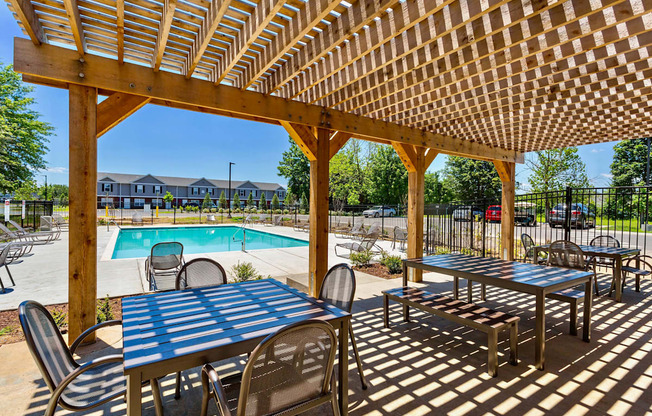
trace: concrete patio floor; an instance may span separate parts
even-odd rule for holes
[[[506,351],[508,347],[505,333],[499,337],[499,372],[495,379],[486,374],[486,337],[483,333],[455,325],[441,319],[414,312],[412,323],[402,323],[399,305],[391,306],[391,329],[383,328],[381,291],[400,284],[399,278],[389,281],[359,273],[353,324],[367,379],[370,385],[368,390],[362,390],[352,353],[349,358],[349,414],[354,415],[502,414],[507,415],[571,414],[576,415],[643,415],[652,413],[652,322],[649,318],[652,310],[652,282],[645,280],[640,293],[636,293],[631,285],[626,288],[622,304],[604,296],[594,299],[592,338],[590,344],[568,334],[567,305],[547,300],[546,363],[545,372],[534,369],[534,299],[530,296],[488,286],[486,306],[522,317],[519,329],[519,365],[514,367],[507,363]],[[3,398],[0,415],[41,415],[50,395],[24,343],[0,346],[0,392]],[[174,376],[170,375],[161,380],[166,415],[193,415],[199,413],[201,392],[198,367],[184,372],[182,398],[177,401],[173,398]],[[99,342],[82,352],[83,360],[91,359],[99,347],[120,348],[120,329],[102,331]],[[421,285],[439,293],[451,293],[452,283],[449,277],[428,273]],[[107,415],[125,415],[125,406],[122,400],[116,400],[97,410],[80,414]],[[224,375],[242,368],[242,358],[220,363],[217,371]],[[145,415],[154,415],[149,387],[143,389]],[[603,293],[608,288],[609,277],[602,274],[599,280]],[[331,414],[326,407],[311,414]],[[210,410],[214,415],[217,409],[212,405]]]

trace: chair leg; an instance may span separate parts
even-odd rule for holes
[[[15,286],[15,283],[9,269],[7,265],[5,263],[5,268],[10,278],[12,285],[13,286]]]
[[[162,416],[164,415],[161,395],[160,388],[158,381],[158,379],[154,378],[150,380],[151,391],[152,393],[156,416]]]
[[[181,383],[181,372],[177,372],[176,375],[176,382],[175,393],[174,397],[177,401],[180,397]]]
[[[484,283],[482,283],[481,288],[481,299],[484,301],[486,301],[486,284]]]
[[[497,376],[498,361],[497,354],[497,331],[492,329],[487,333],[488,337],[488,352],[487,371],[490,376],[495,377]]]
[[[598,296],[600,295],[599,288],[597,280],[597,275],[594,271],[594,275],[593,278],[595,290],[596,296]]]
[[[636,275],[636,292],[640,292],[640,275]]]
[[[571,302],[570,305],[569,331],[570,335],[576,336],[577,334],[577,323],[578,303],[576,302]]]
[[[367,390],[367,384],[364,375],[363,371],[360,357],[358,351],[352,327],[353,326],[349,325],[349,334],[351,341],[351,343],[356,360],[357,365],[360,377],[363,390]]]
[[[3,293],[4,294],[6,290],[1,278],[0,279],[0,285],[1,289],[0,293]]]
[[[336,387],[335,378],[333,375],[331,378],[331,403],[333,414],[335,416],[340,416],[339,406],[337,398]],[[205,416],[205,414],[202,414],[202,416]]]
[[[207,416],[207,409],[210,396],[208,377],[205,371],[201,371],[202,385],[202,396],[200,416]]]
[[[510,329],[510,364],[516,366],[518,363],[518,321],[515,321]]]

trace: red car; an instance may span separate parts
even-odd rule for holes
[[[493,205],[488,207],[485,217],[487,221],[491,222],[496,221],[496,222],[500,222],[501,218],[501,206],[499,205]]]

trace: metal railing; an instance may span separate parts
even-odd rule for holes
[[[40,228],[40,220],[41,216],[52,216],[53,212],[53,201],[33,201],[9,200],[2,202],[2,211],[0,211],[0,217],[5,224],[10,219],[18,223],[23,227],[36,229]]]

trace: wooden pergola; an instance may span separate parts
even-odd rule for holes
[[[514,219],[515,164],[523,161],[523,152],[648,136],[651,132],[652,52],[652,1],[646,0],[307,0],[7,0],[28,39],[15,38],[14,67],[25,81],[69,89],[70,115],[70,237],[69,264],[70,340],[95,323],[97,230],[95,213],[97,138],[147,103],[282,125],[310,159],[310,290],[315,294],[327,269],[328,211],[328,161],[351,137],[393,145],[409,172],[408,257],[419,257],[423,252],[424,172],[439,153],[493,161],[503,183],[501,240],[503,258],[514,257]],[[410,278],[417,281],[422,277],[414,270]],[[97,94],[109,96],[98,105]]]

